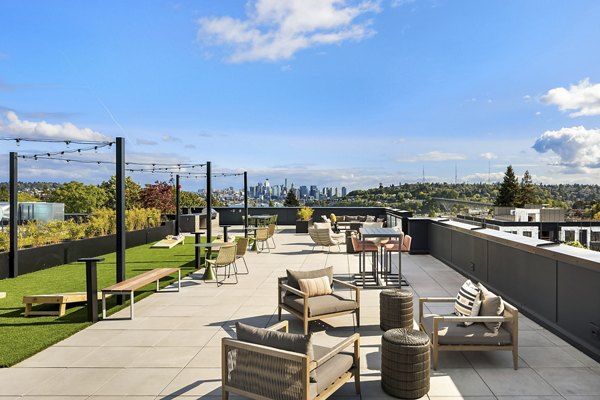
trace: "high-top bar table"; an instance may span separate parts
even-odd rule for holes
[[[359,231],[361,235],[361,241],[370,238],[385,238],[389,239],[396,238],[401,244],[404,233],[392,228],[360,228]],[[375,288],[392,287],[397,285],[388,284],[387,280],[382,284],[380,277],[375,266],[374,267],[374,273],[376,282],[375,286],[368,286]],[[358,284],[362,283],[361,287],[366,287],[365,282],[366,252],[364,251],[365,247],[363,246],[362,254],[358,255],[362,258],[363,271],[362,272],[362,282],[355,282]],[[398,268],[398,281],[397,286],[408,286],[408,283],[402,278],[401,271],[401,251],[399,251]]]

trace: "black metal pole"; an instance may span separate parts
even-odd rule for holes
[[[248,182],[247,171],[244,171],[244,227],[245,237],[248,237],[248,229],[247,231],[248,223]]]
[[[125,142],[123,137],[117,137],[116,140],[116,231],[116,282],[120,282],[126,279],[125,257],[126,245],[125,208]],[[123,296],[118,294],[117,299],[117,304],[123,304]]]
[[[97,262],[104,261],[104,258],[81,258],[76,261],[86,263],[86,280],[87,302],[87,317],[89,322],[98,322],[98,309],[97,286]]]
[[[207,236],[206,243],[212,243],[212,193],[211,170],[211,163],[209,160],[206,165],[207,180],[206,187],[206,208],[207,206],[206,215],[206,222]],[[210,256],[211,252],[211,248],[209,246],[206,250],[205,255],[206,257]]]
[[[13,278],[18,276],[18,187],[18,160],[16,152],[10,152],[9,157],[9,221],[9,227],[10,235],[9,240],[10,244],[9,249],[9,277]]]
[[[178,173],[176,176],[176,193],[175,204],[176,209],[175,230],[175,234],[178,235],[180,234],[179,217],[180,219],[180,176]]]

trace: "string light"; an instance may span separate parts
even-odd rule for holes
[[[57,139],[30,138],[8,137],[0,137],[0,140],[7,141],[15,141],[18,145],[22,142],[27,142],[50,143],[65,143],[68,147],[71,143],[75,144],[86,145],[110,145],[116,142],[112,141],[103,141],[81,140]]]

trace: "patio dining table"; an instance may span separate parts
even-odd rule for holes
[[[379,288],[401,286],[408,286],[408,284],[401,274],[402,267],[401,266],[401,251],[398,251],[398,272],[397,279],[390,274],[390,276],[387,275],[387,271],[379,272],[376,266],[373,266],[373,272],[375,283],[375,285],[368,287]],[[387,239],[397,239],[400,244],[405,233],[392,228],[371,228],[360,228],[359,232],[361,236],[361,240],[365,240],[370,238]],[[365,282],[366,264],[366,253],[364,245],[362,251],[359,255],[362,259],[362,263],[363,267],[360,281],[354,282],[364,288],[367,287]],[[382,272],[385,272],[385,279],[381,279]],[[380,246],[380,251],[383,251],[383,246]]]
[[[250,215],[248,216],[249,222],[253,219],[256,221],[256,225],[260,225],[264,226],[266,224],[266,220],[267,221],[273,217],[272,215]]]

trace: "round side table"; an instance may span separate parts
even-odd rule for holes
[[[380,328],[385,331],[395,328],[400,328],[413,329],[413,292],[405,289],[385,289],[380,292]]]
[[[428,393],[430,386],[430,343],[428,335],[423,332],[410,329],[399,328],[386,331],[382,338],[382,349],[381,382],[383,390],[387,393],[395,397],[409,399],[415,399],[420,398]]]

